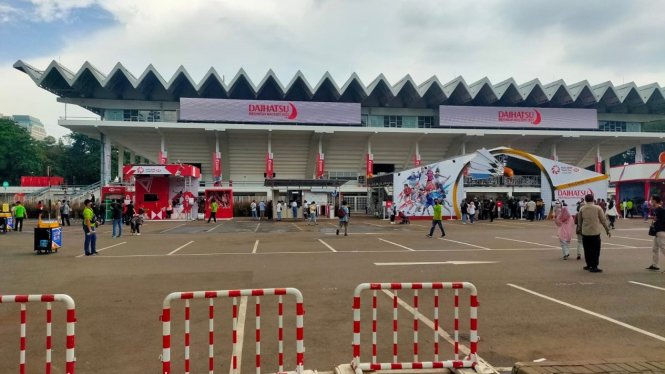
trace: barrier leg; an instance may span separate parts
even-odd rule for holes
[[[279,337],[278,347],[279,351],[278,356],[279,371],[280,373],[284,372],[283,367],[283,298],[280,294],[279,298],[278,315],[278,339]]]
[[[397,363],[398,361],[397,355],[398,353],[398,301],[397,290],[394,290],[393,305],[393,363]]]
[[[455,361],[459,361],[459,291],[455,288],[454,309],[454,341]]]
[[[373,292],[373,307],[372,318],[373,316],[372,325],[372,363],[376,364],[377,348],[377,292],[375,289]]]
[[[185,373],[188,374],[190,373],[190,300],[186,299],[185,302],[185,350],[184,354],[185,362]]]
[[[46,320],[46,324],[47,322],[46,329],[46,374],[51,374],[51,349],[52,351],[51,341],[52,337],[51,336],[52,331],[51,330],[52,314],[51,303],[47,301]]]
[[[26,354],[25,356],[26,342],[26,304],[21,302],[21,308],[20,317],[21,321],[20,332],[20,374],[25,374],[25,360]]]
[[[434,295],[434,326],[435,324],[434,331],[434,353],[435,357],[434,361],[439,362],[439,336],[438,332],[439,326],[439,295],[438,290],[435,290]]]
[[[214,303],[212,298],[210,298],[209,305],[209,374],[213,374],[214,370]]]

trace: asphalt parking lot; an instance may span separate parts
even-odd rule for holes
[[[98,256],[82,257],[83,231],[77,226],[63,229],[63,247],[58,254],[37,256],[32,250],[32,222],[28,222],[24,232],[0,236],[0,295],[65,293],[73,297],[77,305],[76,343],[77,373],[155,373],[161,369],[162,325],[159,319],[163,298],[171,292],[286,287],[294,287],[303,292],[305,309],[305,368],[326,371],[352,360],[352,292],[358,284],[368,282],[472,282],[478,288],[480,304],[479,313],[480,356],[500,372],[516,362],[543,359],[557,361],[618,358],[665,360],[665,274],[643,270],[651,264],[651,238],[647,236],[647,225],[640,220],[620,220],[610,239],[604,237],[600,266],[606,272],[595,275],[582,270],[585,261],[562,260],[554,223],[498,220],[493,223],[481,221],[472,226],[445,220],[446,238],[425,238],[430,223],[416,220],[412,225],[389,225],[387,221],[352,216],[347,237],[335,235],[335,221],[321,220],[318,226],[308,226],[306,222],[234,220],[208,224],[201,222],[146,222],[140,235],[110,239],[111,224],[98,228]],[[16,304],[1,304],[0,315],[0,373],[16,371],[19,360],[20,308]],[[208,300],[192,300],[191,305],[191,372],[204,372],[208,366]],[[263,372],[277,372],[277,301],[267,295],[261,299],[261,361]],[[43,370],[45,351],[45,306],[29,304],[27,308],[27,372]],[[232,300],[218,298],[215,302],[215,371],[230,370]],[[255,371],[255,297],[239,298],[240,365],[243,372]],[[399,306],[399,359],[413,361],[413,291],[401,290],[398,295],[404,306]],[[434,319],[433,292],[422,290],[419,294],[419,359],[424,361],[433,359],[434,331],[425,321]],[[392,301],[388,293],[378,292],[378,361],[392,361]],[[175,301],[172,313],[172,359],[174,372],[182,371],[184,360],[184,301]],[[287,371],[295,368],[295,305],[292,297],[284,296],[284,366]],[[445,337],[453,335],[453,292],[440,291],[441,359],[451,358],[454,350]],[[53,305],[53,372],[64,372],[64,306]],[[371,360],[371,292],[363,295],[361,347],[363,361]],[[460,343],[468,346],[468,293],[460,292]]]

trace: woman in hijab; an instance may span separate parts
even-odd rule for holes
[[[561,209],[560,214],[555,218],[555,222],[557,226],[557,236],[559,240],[563,253],[563,259],[567,260],[570,255],[570,245],[572,238],[574,222],[573,218],[569,212],[565,204]]]

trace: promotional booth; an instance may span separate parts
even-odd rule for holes
[[[625,201],[629,200],[636,204],[641,204],[646,200],[650,200],[651,196],[655,195],[665,199],[665,153],[660,155],[660,162],[654,163],[642,163],[628,164],[612,167],[610,171],[610,183],[615,184],[615,195],[617,201]]]
[[[172,219],[188,220],[196,217],[198,209],[196,202],[200,176],[200,170],[193,165],[173,164],[171,165],[126,165],[123,170],[124,178],[130,182],[129,194],[137,209],[143,209],[147,218],[153,220],[166,220],[166,210],[170,203],[173,207]]]
[[[212,199],[214,198],[218,205],[218,209],[216,215],[217,219],[233,219],[233,193],[232,189],[220,188],[205,189],[205,219],[208,219],[210,216]]]
[[[105,219],[110,221],[112,218],[112,213],[111,204],[114,202],[129,203],[132,199],[130,195],[126,192],[126,187],[122,186],[107,186],[101,188],[101,194],[100,201],[104,204],[105,210]]]

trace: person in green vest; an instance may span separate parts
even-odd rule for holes
[[[626,216],[630,215],[630,218],[633,218],[634,214],[633,207],[633,202],[632,200],[628,200],[626,204]],[[627,216],[626,218],[628,218]]]
[[[209,218],[207,222],[208,223],[212,222],[211,221],[212,218],[216,224],[216,213],[218,208],[218,204],[217,204],[215,199],[213,198],[211,202],[211,210]]]
[[[85,256],[93,256],[97,255],[96,246],[96,240],[97,240],[95,228],[96,228],[96,217],[92,209],[92,202],[90,199],[86,199],[84,202],[85,207],[83,211],[83,230],[85,234],[85,239],[84,246]]]
[[[24,218],[28,218],[27,213],[25,208],[21,203],[19,200],[17,203],[16,201],[16,205],[14,208],[15,221],[14,228],[15,231],[22,231]]]
[[[433,208],[433,213],[432,226],[428,235],[425,235],[429,238],[431,238],[437,225],[440,229],[442,234],[441,237],[445,237],[445,232],[442,225],[442,207],[440,204],[439,199],[434,199],[435,204]]]

